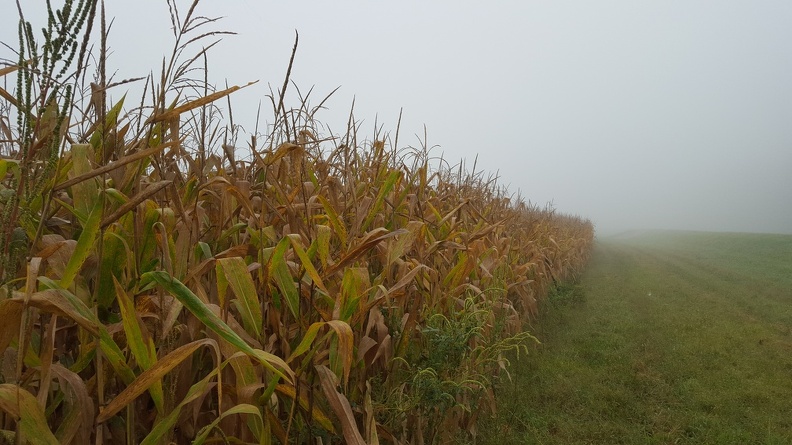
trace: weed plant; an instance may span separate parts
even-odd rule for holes
[[[216,20],[199,15],[195,0],[186,11],[169,1],[175,44],[159,75],[116,82],[106,76],[108,30],[103,2],[74,0],[55,10],[47,3],[48,23],[39,38],[20,10],[18,60],[0,69],[2,79],[16,79],[15,88],[1,87],[0,196],[0,282],[0,352],[0,429],[5,438],[22,443],[128,444],[181,443],[448,443],[460,433],[474,435],[479,408],[493,405],[492,383],[508,367],[503,352],[527,347],[534,339],[522,328],[552,284],[575,275],[585,263],[593,237],[592,225],[586,220],[531,206],[503,189],[492,176],[432,159],[428,147],[399,147],[398,137],[380,132],[363,139],[352,113],[345,134],[324,134],[315,116],[325,101],[313,107],[308,93],[295,110],[284,107],[291,64],[282,88],[270,96],[273,124],[240,147],[238,128],[221,113],[220,103],[243,86],[216,90],[206,82],[207,52],[217,41]],[[129,109],[126,97],[108,104],[108,90],[132,82],[144,85],[139,104]],[[89,51],[94,33],[100,34],[98,50]]]

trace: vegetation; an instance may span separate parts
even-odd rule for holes
[[[784,444],[792,442],[792,422],[787,414],[792,408],[792,384],[788,376],[792,367],[792,309],[792,236],[682,232],[650,232],[599,241],[579,285],[562,287],[543,303],[535,334],[544,342],[538,355],[514,364],[513,383],[505,383],[497,394],[503,394],[497,415],[483,424],[480,443],[503,444]]]
[[[587,258],[594,231],[588,221],[533,207],[507,193],[492,177],[432,159],[427,147],[404,148],[380,129],[369,139],[360,137],[353,115],[344,135],[324,134],[315,117],[324,102],[313,107],[308,92],[295,110],[283,106],[290,75],[271,99],[273,121],[264,134],[253,134],[243,150],[229,111],[218,105],[241,87],[216,90],[206,83],[207,54],[218,34],[214,20],[196,13],[197,0],[185,12],[169,1],[175,43],[158,76],[120,81],[106,77],[107,31],[104,5],[91,0],[73,0],[50,13],[42,35],[20,15],[17,59],[0,70],[0,218],[0,353],[0,431],[4,440],[35,444],[76,443],[447,443],[462,435],[474,436],[479,408],[493,406],[493,385],[508,364],[505,352],[524,350],[535,339],[521,328],[551,284],[577,274]],[[130,109],[128,97],[108,104],[108,91],[131,82],[144,85],[140,103]],[[96,53],[91,35],[100,34]]]

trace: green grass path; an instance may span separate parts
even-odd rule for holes
[[[478,443],[490,444],[792,444],[792,236],[671,232],[657,232],[598,242],[587,270],[577,286],[564,288],[547,300],[534,331],[543,344],[534,352],[513,362],[512,383],[505,383],[496,394],[500,407],[496,416],[481,427]]]

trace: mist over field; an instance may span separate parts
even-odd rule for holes
[[[314,85],[313,104],[341,85],[319,117],[335,134],[344,132],[351,102],[368,135],[376,124],[394,133],[400,109],[404,109],[399,144],[420,146],[425,124],[429,144],[452,165],[464,158],[469,169],[478,155],[477,169],[496,173],[509,189],[541,207],[549,203],[560,211],[592,219],[600,235],[641,228],[792,233],[792,80],[792,2],[781,1],[554,2],[292,2],[262,3],[244,1],[202,2],[199,7],[205,16],[224,16],[217,28],[237,32],[210,50],[210,77],[219,88],[259,79],[260,83],[232,97],[234,119],[252,133],[259,100],[267,107],[269,90],[281,87],[296,29],[301,37],[291,77],[304,94]],[[109,63],[118,79],[148,75],[172,49],[173,38],[165,1],[148,1],[107,3],[108,15],[116,18],[108,42],[113,51]],[[0,41],[17,42],[15,27],[0,28]],[[16,14],[15,1],[1,0],[0,12]],[[34,2],[22,2],[30,21],[35,21]],[[15,59],[9,48],[1,48],[2,58]],[[117,100],[126,90],[117,89],[110,93]]]

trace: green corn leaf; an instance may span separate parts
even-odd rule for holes
[[[309,257],[301,245],[297,237],[288,237],[294,250],[301,262],[306,272],[312,280],[315,285],[326,294],[329,293],[316,269],[313,265]]]
[[[394,186],[401,176],[401,172],[397,170],[393,170],[388,176],[384,183],[380,188],[374,203],[370,208],[367,216],[361,228],[361,231],[366,231],[368,227],[377,215],[380,214],[380,210],[382,209],[385,198],[392,190]]]
[[[118,116],[124,106],[125,94],[121,99],[108,110],[105,116],[105,126],[99,126],[96,131],[92,134],[90,141],[91,145],[96,149],[100,148],[103,136],[102,131],[105,127],[107,130],[116,128]]]
[[[129,384],[136,376],[126,362],[126,358],[105,327],[88,307],[78,298],[67,290],[59,288],[57,283],[46,277],[39,277],[38,281],[51,289],[34,293],[31,297],[31,305],[34,299],[41,299],[47,301],[41,303],[41,309],[50,304],[55,306],[60,310],[62,315],[73,320],[82,327],[98,337],[100,346],[108,362],[125,383]]]
[[[308,351],[316,337],[321,327],[325,325],[325,322],[314,322],[309,328],[306,332],[298,346],[292,352],[285,362],[291,363],[293,359],[299,356]]]
[[[239,222],[235,224],[229,228],[224,231],[220,236],[219,241],[222,241],[229,237],[239,233],[242,230],[248,227],[248,224]]]
[[[221,282],[220,277],[229,285],[234,292],[245,330],[257,339],[261,338],[263,319],[260,303],[252,278],[243,259],[239,257],[230,257],[226,258],[218,259],[216,263],[216,270],[218,277],[218,290],[220,291]]]
[[[97,302],[100,308],[105,309],[109,308],[113,305],[115,298],[115,290],[114,280],[122,275],[128,259],[127,253],[131,251],[126,244],[126,240],[120,235],[128,226],[130,233],[131,229],[132,214],[128,214],[121,218],[118,226],[114,225],[108,228],[104,233],[102,252],[102,258],[99,266],[100,272],[97,281]]]
[[[291,368],[280,358],[272,354],[258,349],[254,349],[241,338],[224,322],[207,307],[194,293],[178,280],[170,276],[164,271],[146,272],[140,279],[144,282],[154,280],[180,301],[196,318],[226,341],[241,351],[255,359],[276,375],[290,382],[293,375]]]
[[[215,368],[206,376],[198,382],[192,385],[184,399],[166,416],[160,419],[141,443],[141,445],[154,445],[162,443],[168,437],[176,423],[183,407],[201,397],[208,389],[210,382],[219,371],[223,369],[225,362],[220,366]]]
[[[99,188],[95,178],[80,182],[71,186],[72,195],[74,204],[75,215],[89,215],[97,201],[98,193]],[[94,151],[90,144],[74,144],[71,148],[72,167],[70,173],[70,177],[77,177],[88,173],[93,170],[92,163],[94,159]],[[83,223],[86,221],[82,220],[79,222]]]
[[[349,321],[355,314],[357,310],[362,308],[360,301],[370,287],[368,272],[368,268],[351,267],[344,270],[344,274],[341,287],[340,300],[337,304],[339,309],[338,316],[339,320]]]
[[[327,215],[329,221],[334,231],[341,241],[342,247],[346,247],[348,238],[347,232],[343,223],[330,202],[323,196],[320,195],[316,197],[322,205]]]
[[[316,225],[317,235],[312,246],[316,246],[320,262],[323,268],[327,266],[329,255],[330,247],[331,227],[324,225]]]
[[[299,294],[285,259],[285,254],[290,244],[289,237],[284,237],[278,244],[273,252],[269,262],[269,275],[274,281],[286,302],[286,304],[294,318],[299,320]]]
[[[96,200],[92,208],[78,240],[73,254],[65,268],[61,279],[58,286],[65,289],[69,288],[83,264],[90,254],[94,244],[98,236],[102,215],[102,209],[101,200]]]

